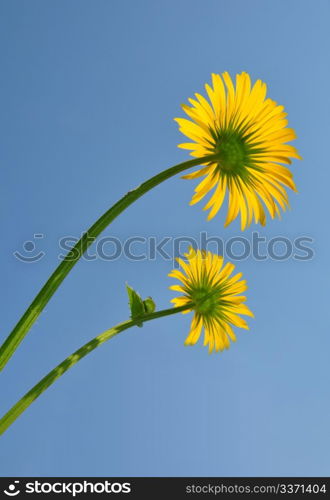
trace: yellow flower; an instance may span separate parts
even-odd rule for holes
[[[266,84],[258,79],[252,88],[249,74],[244,72],[236,76],[236,88],[229,74],[226,72],[221,75],[212,74],[213,87],[205,85],[209,101],[199,94],[195,93],[196,99],[189,99],[191,106],[182,105],[183,110],[192,120],[176,118],[182,133],[195,142],[180,144],[181,148],[192,150],[191,155],[195,157],[202,157],[211,154],[218,154],[218,160],[184,177],[189,180],[205,176],[196,188],[191,204],[197,203],[214,188],[214,192],[203,210],[210,209],[208,219],[213,218],[220,209],[228,190],[228,211],[225,226],[229,225],[240,213],[242,230],[249,226],[254,218],[255,222],[264,225],[266,221],[265,211],[262,201],[272,217],[280,216],[280,209],[285,210],[289,205],[287,193],[284,186],[296,191],[291,171],[280,164],[291,164],[290,158],[301,159],[296,149],[286,143],[296,138],[294,129],[288,128],[284,107],[266,97]]]
[[[169,288],[182,293],[180,297],[175,298],[171,301],[177,307],[191,304],[191,308],[182,312],[194,311],[190,332],[184,345],[194,345],[199,339],[204,326],[204,345],[209,345],[209,352],[222,350],[230,346],[229,339],[236,342],[236,337],[231,325],[242,328],[249,329],[248,325],[239,315],[245,315],[253,317],[253,314],[244,303],[247,297],[241,295],[247,288],[246,281],[240,279],[243,274],[239,273],[230,277],[235,267],[232,263],[223,264],[223,257],[211,253],[190,248],[189,253],[185,254],[187,262],[179,258],[176,259],[184,271],[174,270],[168,275],[181,281],[182,285],[174,285]]]

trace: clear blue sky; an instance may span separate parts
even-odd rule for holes
[[[57,239],[66,235],[77,236],[126,191],[166,167],[188,158],[176,146],[182,139],[172,118],[180,114],[180,104],[197,91],[202,91],[212,72],[244,70],[268,83],[270,97],[285,105],[299,138],[296,144],[305,160],[292,165],[300,194],[290,196],[293,210],[262,228],[254,226],[244,234],[249,238],[255,229],[268,238],[280,235],[289,238],[306,235],[314,239],[314,258],[309,261],[255,261],[252,257],[236,264],[249,281],[248,302],[255,315],[250,332],[238,331],[238,342],[223,354],[209,356],[201,344],[190,349],[183,346],[190,319],[182,315],[159,320],[121,335],[86,358],[34,403],[0,440],[0,475],[50,476],[175,475],[256,476],[267,475],[329,475],[329,416],[329,224],[326,216],[329,178],[329,2],[240,0],[95,1],[75,0],[2,0],[1,5],[1,211],[2,245],[1,272],[2,306],[0,339],[4,339],[57,263]],[[131,262],[122,257],[115,262],[101,261],[80,262],[50,303],[0,377],[1,413],[7,409],[57,363],[90,338],[128,316],[125,281],[155,299],[159,308],[168,307],[172,294],[168,289],[172,263],[159,258],[153,261]],[[223,229],[224,212],[208,224],[200,207],[188,205],[195,183],[175,178],[164,183],[129,209],[103,234],[124,240],[131,236],[189,236],[197,238],[201,231],[226,238],[241,234],[238,223]],[[36,247],[47,254],[36,264],[20,263],[12,254],[37,233],[45,234]]]

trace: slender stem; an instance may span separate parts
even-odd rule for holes
[[[185,170],[198,165],[210,162],[216,158],[216,155],[210,155],[202,158],[193,159],[176,165],[156,175],[129,192],[125,195],[106,212],[86,231],[82,237],[55,270],[21,318],[0,348],[0,371],[2,370],[15,351],[46,305],[61,283],[88,248],[108,225],[131,204],[147,192],[167,179]]]
[[[191,304],[162,310],[147,314],[138,319],[125,321],[107,330],[90,341],[81,347],[69,356],[51,371],[43,378],[15,404],[0,420],[0,435],[4,433],[7,429],[39,396],[59,378],[74,365],[93,350],[121,332],[135,326],[142,321],[144,322],[153,320],[158,318],[175,314],[191,308]]]

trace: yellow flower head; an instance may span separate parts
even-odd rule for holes
[[[191,120],[176,118],[182,133],[195,142],[180,144],[181,148],[192,150],[191,155],[195,157],[202,157],[212,154],[217,154],[218,158],[204,167],[183,177],[189,180],[205,176],[196,188],[190,204],[195,204],[213,189],[215,190],[203,210],[210,209],[208,219],[213,218],[219,210],[228,190],[228,211],[225,226],[229,225],[240,213],[242,230],[249,226],[253,219],[265,226],[266,218],[263,202],[271,217],[280,216],[280,209],[285,210],[289,205],[287,193],[284,186],[296,191],[291,170],[280,164],[291,164],[290,158],[301,159],[296,149],[286,143],[296,138],[294,129],[288,128],[284,107],[266,97],[267,88],[265,83],[258,79],[252,88],[249,74],[244,72],[236,76],[236,87],[233,83],[229,74],[226,72],[221,75],[212,74],[212,86],[205,86],[209,101],[199,94],[195,93],[196,99],[189,99],[191,106],[181,105]]]
[[[222,350],[230,346],[229,337],[233,342],[237,339],[231,325],[242,328],[249,329],[247,324],[239,315],[245,315],[253,317],[253,314],[243,302],[247,301],[245,296],[239,295],[247,289],[246,281],[240,279],[243,274],[239,273],[230,277],[235,267],[232,263],[223,264],[223,257],[211,253],[190,248],[189,253],[185,254],[187,262],[179,258],[176,259],[183,270],[174,270],[168,275],[181,281],[182,285],[174,285],[169,288],[182,293],[180,297],[175,298],[171,301],[177,307],[191,304],[191,308],[182,312],[194,311],[190,332],[184,345],[194,345],[199,339],[204,326],[204,345],[209,345],[209,352]]]

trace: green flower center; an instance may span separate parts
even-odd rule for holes
[[[195,311],[204,316],[212,315],[216,310],[219,306],[219,295],[213,292],[215,291],[207,287],[201,287],[196,289],[191,292],[191,298],[194,304]]]
[[[247,176],[248,172],[246,167],[249,162],[249,151],[243,139],[237,134],[226,132],[220,132],[217,138],[215,150],[219,157],[219,169],[228,176],[238,176],[243,177]]]

